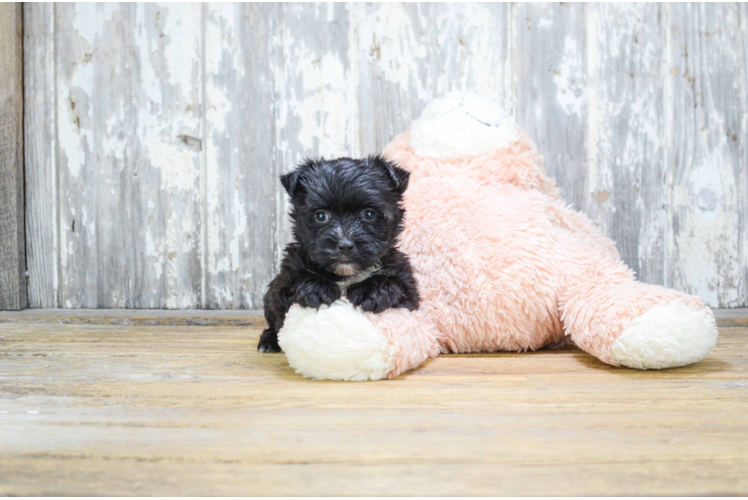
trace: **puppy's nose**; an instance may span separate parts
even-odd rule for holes
[[[346,238],[338,242],[338,250],[344,253],[350,253],[353,249],[355,245],[352,241]]]

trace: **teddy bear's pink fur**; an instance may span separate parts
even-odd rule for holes
[[[571,209],[561,200],[554,181],[546,176],[539,153],[522,132],[511,146],[487,153],[446,160],[418,157],[410,147],[408,132],[396,138],[385,151],[386,156],[411,173],[410,184],[405,194],[406,220],[400,248],[410,256],[422,297],[419,311],[391,310],[369,317],[387,337],[394,353],[394,368],[386,375],[389,379],[421,364],[426,358],[449,352],[526,351],[562,341],[567,334],[579,347],[608,364],[618,365],[610,347],[632,320],[657,305],[664,306],[677,300],[694,311],[710,311],[697,298],[669,289],[637,282],[629,268],[622,263],[613,242],[601,234],[584,215]]]

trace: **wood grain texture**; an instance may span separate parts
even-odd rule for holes
[[[645,282],[668,285],[701,296],[711,307],[748,307],[748,142],[746,6],[730,4],[657,5],[579,4],[290,4],[276,5],[28,5],[26,109],[30,298],[34,307],[257,308],[289,240],[288,201],[277,178],[305,157],[375,154],[415,119],[429,100],[450,90],[477,91],[498,99],[537,143],[566,200],[587,214],[617,241],[623,258]]]
[[[4,426],[0,438],[1,495],[539,495],[744,495],[748,493],[748,428],[744,419],[748,408],[746,328],[722,329],[718,345],[703,362],[685,368],[661,371],[640,371],[609,367],[573,347],[520,354],[442,356],[393,381],[354,383],[304,380],[289,368],[283,355],[260,355],[254,349],[261,328],[234,328],[0,324],[0,417]]]
[[[205,65],[206,135],[205,202],[206,216],[205,307],[227,309],[260,307],[264,288],[273,277],[278,236],[277,211],[280,185],[274,160],[275,150],[273,71],[270,39],[278,23],[279,6],[271,4],[212,4],[205,7]]]
[[[746,107],[741,90],[746,86],[745,76],[741,68],[744,61],[742,34],[746,27],[739,25],[738,4],[674,4],[667,7],[668,67],[666,90],[670,104],[666,111],[666,135],[668,142],[667,173],[670,203],[671,245],[669,249],[668,278],[669,284],[679,289],[701,295],[708,303],[731,307],[746,306],[741,254],[746,221],[741,212],[746,176],[740,143],[741,123]]]
[[[58,295],[59,287],[59,254],[58,249],[59,231],[56,155],[56,102],[55,89],[56,81],[54,57],[55,51],[55,6],[49,3],[25,3],[24,8],[24,130],[26,215],[27,263],[29,272],[28,289],[29,306],[33,308],[44,308],[59,307]]]
[[[622,259],[636,272],[639,279],[648,283],[662,283],[665,277],[666,240],[668,235],[668,196],[663,144],[664,117],[663,87],[665,42],[661,6],[657,4],[589,4],[587,8],[586,25],[587,31],[589,80],[588,85],[589,130],[588,147],[588,180],[586,212],[617,245]]]
[[[26,279],[24,193],[23,122],[23,19],[22,4],[17,2],[0,4],[0,310],[16,310],[25,308],[27,304]]]
[[[516,80],[517,112],[518,122],[534,142],[545,157],[545,167],[551,177],[555,178],[565,200],[578,210],[586,209],[588,185],[587,150],[588,127],[587,48],[585,25],[585,5],[564,3],[544,4],[517,4],[514,11],[515,43],[514,71]]]

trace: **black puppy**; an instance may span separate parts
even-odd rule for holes
[[[259,352],[281,352],[276,335],[283,325],[286,313],[294,302],[306,307],[318,308],[323,304],[331,304],[345,293],[352,304],[370,312],[381,312],[389,308],[403,307],[412,310],[418,309],[419,295],[408,257],[396,249],[397,236],[402,230],[404,211],[401,205],[402,195],[408,186],[409,173],[387,162],[378,155],[364,159],[307,160],[294,171],[281,177],[281,182],[291,198],[294,241],[287,246],[278,276],[271,282],[264,298],[264,308],[269,327],[262,334],[258,347]]]

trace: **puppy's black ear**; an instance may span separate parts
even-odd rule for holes
[[[402,193],[407,189],[410,173],[391,162],[386,161],[380,154],[375,156],[369,157],[369,161],[372,165],[385,171],[386,173],[392,181],[397,192]]]
[[[281,182],[288,194],[293,197],[299,194],[302,187],[302,175],[306,172],[314,167],[316,163],[314,160],[306,159],[301,163],[300,163],[294,171],[285,174],[280,177]]]

